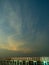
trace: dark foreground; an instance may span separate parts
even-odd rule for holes
[[[10,58],[6,59],[8,58],[4,59],[0,59],[0,65],[49,65],[49,57],[17,57],[15,58]]]
[[[20,61],[22,60],[18,61],[20,60],[14,61],[15,60],[11,61],[0,61],[0,65],[49,65],[49,62],[45,62],[44,60],[44,62],[36,61]]]

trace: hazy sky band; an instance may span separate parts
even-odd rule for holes
[[[8,54],[7,55],[9,54],[11,56],[16,56],[18,55],[16,54],[21,54],[19,55],[18,56],[22,55],[21,56],[25,55],[24,56],[28,55],[29,56],[43,56],[41,55],[48,56],[49,54],[49,49],[48,51],[49,47],[49,1],[47,0],[0,0],[0,51],[2,50],[2,52],[0,52],[2,55],[4,53],[5,55],[5,51],[7,52],[8,50]],[[11,50],[11,54],[10,52]]]

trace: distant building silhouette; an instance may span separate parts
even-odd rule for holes
[[[49,57],[14,57],[10,58],[6,58],[0,59],[0,65],[49,65]]]

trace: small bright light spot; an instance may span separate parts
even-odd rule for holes
[[[47,61],[44,61],[44,64],[48,65]]]
[[[38,61],[34,61],[32,62],[36,62]]]
[[[44,63],[46,63],[45,60]]]

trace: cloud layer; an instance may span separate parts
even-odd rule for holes
[[[2,52],[0,52],[1,53],[0,56],[4,53],[4,54],[8,51],[7,57],[9,53],[9,56],[18,56],[16,55],[21,56],[42,56],[43,55],[48,56],[49,52],[48,51],[49,46],[48,48],[49,44],[49,34],[48,36],[49,32],[49,22],[48,22],[49,20],[48,15],[46,18],[46,13],[49,14],[45,11],[49,11],[48,10],[48,7],[47,10],[45,9],[47,8],[42,9],[42,7],[40,7],[41,9],[40,11],[39,8],[37,4],[38,3],[33,2],[29,1],[31,2],[27,1],[29,2],[25,1],[25,2],[22,1],[20,2],[16,0],[16,2],[14,1],[11,2],[11,0],[10,1],[8,0],[4,0],[6,1],[1,1],[0,16],[0,50],[2,50]],[[47,7],[47,6],[46,2],[43,6],[42,4],[43,8],[46,3],[46,7]],[[35,5],[33,4],[32,6],[32,3],[35,3]],[[45,54],[46,51],[48,54]],[[39,4],[41,5],[41,3]]]

